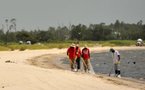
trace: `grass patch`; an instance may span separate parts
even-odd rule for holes
[[[9,49],[9,48],[4,46],[0,46],[0,51],[8,51]]]
[[[109,41],[100,41],[99,44],[101,44],[103,46],[128,46],[135,45],[135,41],[131,40],[111,40]]]
[[[6,46],[5,46],[1,44],[0,47],[0,51],[11,50],[11,51],[15,50],[19,50],[22,51],[26,49],[34,50],[39,49],[44,49],[59,48],[57,49],[67,48],[73,43],[75,43],[75,41],[66,41],[62,42],[64,41],[58,41],[60,42],[56,42],[42,43],[30,45],[23,44],[11,43]],[[99,46],[112,46],[110,47],[117,46],[128,46],[135,45],[135,41],[131,40],[111,40],[107,41],[80,41],[79,43],[82,48],[86,43],[88,46],[88,47]]]

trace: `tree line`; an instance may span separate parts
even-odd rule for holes
[[[65,26],[51,27],[48,28],[48,30],[27,30],[23,29],[18,31],[16,30],[16,26],[15,19],[13,19],[11,27],[7,26],[7,32],[4,32],[4,28],[0,29],[0,42],[10,42],[27,41],[32,41],[32,43],[41,42],[59,41],[72,40],[80,40],[85,41],[83,40],[99,41],[104,40],[102,41],[109,40],[135,40],[139,38],[145,39],[145,23],[144,25],[141,19],[139,22],[132,24],[121,22],[118,20],[117,19],[115,23],[111,23],[110,25],[106,25],[105,23],[95,24],[91,24],[88,26],[82,24],[74,25],[70,25],[69,27]],[[15,30],[12,30],[13,29]]]

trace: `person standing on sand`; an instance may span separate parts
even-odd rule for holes
[[[69,58],[71,71],[73,71],[75,67],[74,68],[76,57],[76,51],[75,44],[72,44],[67,50],[67,54]]]
[[[115,73],[115,76],[120,78],[121,77],[120,73],[121,75],[120,66],[120,55],[119,51],[115,50],[112,48],[111,47],[110,52],[112,52],[113,61]]]
[[[86,44],[82,50],[82,54],[83,62],[84,70],[86,73],[87,69],[89,72],[90,68],[89,64],[90,62],[90,51],[87,46]]]
[[[77,45],[76,43],[76,61],[77,67],[77,71],[80,70],[80,66],[81,54],[81,50],[78,43]]]

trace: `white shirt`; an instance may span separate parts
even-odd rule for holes
[[[117,56],[121,54],[116,50],[115,51],[113,54],[113,63],[114,63],[118,62],[119,58],[119,57]]]

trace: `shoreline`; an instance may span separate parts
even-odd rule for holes
[[[60,69],[64,68],[60,66],[63,66],[59,64],[61,64],[60,59],[68,58],[67,57],[66,53],[65,55],[67,49],[55,49],[53,49],[58,51],[59,50],[61,51],[55,53],[51,52],[53,53],[44,54],[33,57],[31,59],[25,60],[28,61],[28,64],[42,67],[44,68],[54,68]],[[109,52],[110,47],[97,47],[90,47],[91,53],[100,53]],[[111,47],[112,48],[116,49],[117,50],[123,51],[128,50],[145,50],[145,47]],[[43,63],[43,61],[42,59],[45,59],[44,61],[45,62],[45,60],[47,60],[47,64],[51,65],[49,66],[51,67],[44,67],[46,66],[43,67],[43,64],[39,62],[41,61],[39,60],[42,60]],[[35,61],[36,59],[36,63]],[[81,48],[82,50],[82,47]]]
[[[50,62],[51,62],[55,61],[53,57],[58,58],[57,56],[62,54],[65,56],[66,49],[52,49],[50,50],[36,50],[16,51],[4,51],[0,52],[0,72],[1,70],[0,79],[0,88],[7,88],[7,90],[42,90],[40,89],[46,90],[50,89],[51,90],[56,90],[60,89],[69,90],[73,90],[77,88],[79,90],[85,89],[86,90],[97,90],[95,89],[102,90],[108,90],[108,88],[111,90],[123,90],[121,89],[130,90],[143,90],[145,89],[145,85],[129,81],[123,80],[116,78],[110,77],[106,77],[102,75],[93,75],[81,73],[77,73],[66,70],[58,69],[58,67],[53,64],[50,64]],[[51,60],[49,61],[48,61],[50,68],[48,69],[37,67],[30,64],[29,60],[34,59],[40,59],[41,56],[44,56],[44,60],[45,59]],[[107,51],[111,47],[92,47],[94,48],[90,48],[92,52]],[[4,61],[9,60],[13,62],[11,63],[12,62],[7,63]],[[34,61],[33,60],[32,64],[39,64]],[[141,49],[145,49],[145,47],[142,48],[138,47]],[[120,48],[118,47],[113,47],[116,48]],[[40,64],[43,66],[43,63]],[[132,49],[133,47],[132,48],[128,47],[129,48]],[[48,54],[49,57],[47,57]],[[133,48],[136,49],[138,48]],[[127,47],[126,48],[123,49],[126,49]]]
[[[49,55],[44,55],[36,57],[32,58],[34,59],[29,60],[29,63],[32,65],[43,68],[50,69],[54,69],[52,68],[56,69],[67,70],[71,71],[68,69],[65,68],[70,68],[68,64],[68,66],[62,66],[66,64],[62,64],[61,60],[60,62],[61,58],[65,59],[64,58],[66,59],[66,55],[64,54],[53,55],[47,54]],[[142,85],[145,84],[145,81],[139,80],[134,78],[122,77],[121,79],[114,77],[110,76],[110,77],[104,74],[97,73],[96,72],[94,76],[98,78],[102,78],[113,83],[118,83],[116,84],[123,85],[133,87],[142,88]],[[124,49],[120,49],[119,47],[115,47],[115,49],[121,50],[125,51],[123,50],[142,50],[142,48],[129,48],[125,47]],[[95,49],[91,52],[99,53],[107,52],[107,49],[101,50],[103,51],[99,51],[97,52]],[[86,74],[88,73],[80,72],[75,72],[78,73]],[[135,84],[137,85],[133,86],[134,82]],[[143,49],[145,49],[144,47]],[[43,66],[42,64],[43,62]],[[35,64],[36,63],[38,64]],[[124,82],[125,81],[127,82]]]

